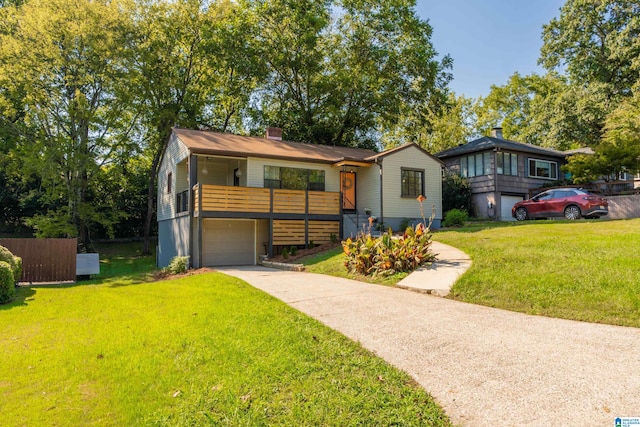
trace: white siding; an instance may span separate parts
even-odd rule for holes
[[[173,135],[166,149],[164,157],[160,166],[157,182],[157,215],[158,221],[174,218],[176,213],[175,199],[177,190],[176,186],[178,174],[176,166],[177,164],[188,157],[188,150],[184,144]],[[167,192],[167,181],[169,172],[172,175],[171,193]]]
[[[419,202],[413,197],[401,198],[401,168],[407,168],[424,170],[424,186],[426,199],[423,203],[425,217],[428,219],[432,212],[432,207],[435,206],[436,219],[442,219],[442,178],[441,163],[427,155],[417,147],[411,146],[405,149],[392,153],[383,158],[383,197],[384,217],[405,218],[420,218]]]
[[[325,191],[337,192],[340,191],[340,181],[339,176],[340,168],[334,167],[328,164],[290,161],[274,159],[269,159],[250,157],[247,162],[248,168],[246,185],[249,187],[264,187],[264,166],[274,166],[307,169],[320,170],[325,170]]]
[[[381,213],[380,206],[380,170],[378,164],[374,164],[370,167],[364,167],[356,169],[356,189],[357,207],[358,211],[363,212],[367,209],[371,209],[371,215],[379,217]]]

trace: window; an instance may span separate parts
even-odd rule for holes
[[[167,176],[167,192],[169,195],[172,191],[172,172],[169,172]]]
[[[557,163],[552,161],[533,159],[529,159],[529,177],[551,179],[557,179]]]
[[[264,165],[264,188],[289,189],[300,190],[321,191],[325,191],[325,171],[321,170],[313,170],[297,168],[270,166]]]
[[[518,161],[517,154],[500,152],[497,152],[496,155],[497,169],[497,173],[503,175],[507,175],[518,176]]]
[[[491,172],[491,157],[489,152],[485,153],[481,153],[460,158],[460,175],[463,177],[472,177],[484,175],[489,175]]]
[[[424,194],[423,178],[424,170],[403,169],[401,171],[401,197],[417,197]]]

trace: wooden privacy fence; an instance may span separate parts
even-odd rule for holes
[[[30,239],[4,238],[0,240],[0,245],[7,247],[13,254],[22,258],[23,266],[21,282],[42,282],[76,281],[76,263],[77,239]]]

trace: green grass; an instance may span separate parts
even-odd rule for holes
[[[433,234],[433,239],[460,249],[471,256],[474,265],[455,283],[449,298],[525,313],[593,322],[640,327],[640,219],[621,221],[537,221],[521,223],[489,222],[469,222],[464,228],[439,231]],[[381,279],[354,277],[347,274],[342,253],[338,249],[305,261],[307,271],[391,285],[396,284],[403,276],[393,276]]]
[[[434,239],[461,249],[472,257],[473,265],[455,284],[450,297],[458,300],[532,314],[594,322],[640,327],[640,219],[620,221],[536,221],[489,228],[478,227],[434,233]]]
[[[305,265],[305,271],[321,274],[325,274],[340,277],[371,283],[386,285],[394,285],[409,274],[405,272],[387,276],[365,276],[356,274],[352,274],[347,271],[345,267],[345,258],[342,247],[338,247],[328,251],[300,259],[299,262]]]
[[[17,301],[0,307],[0,405],[1,425],[52,425],[63,426],[90,425],[249,425],[419,425],[450,426],[447,416],[411,378],[338,333],[241,281],[216,272],[150,283],[151,260],[132,253],[123,258],[103,250],[103,274],[108,277],[74,285],[19,288]]]

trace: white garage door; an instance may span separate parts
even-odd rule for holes
[[[205,219],[203,222],[203,266],[210,266],[243,265],[254,265],[256,248],[255,239],[255,220],[227,220]]]
[[[512,217],[511,210],[514,204],[525,199],[521,196],[509,196],[501,195],[501,221],[515,221],[515,218]]]

